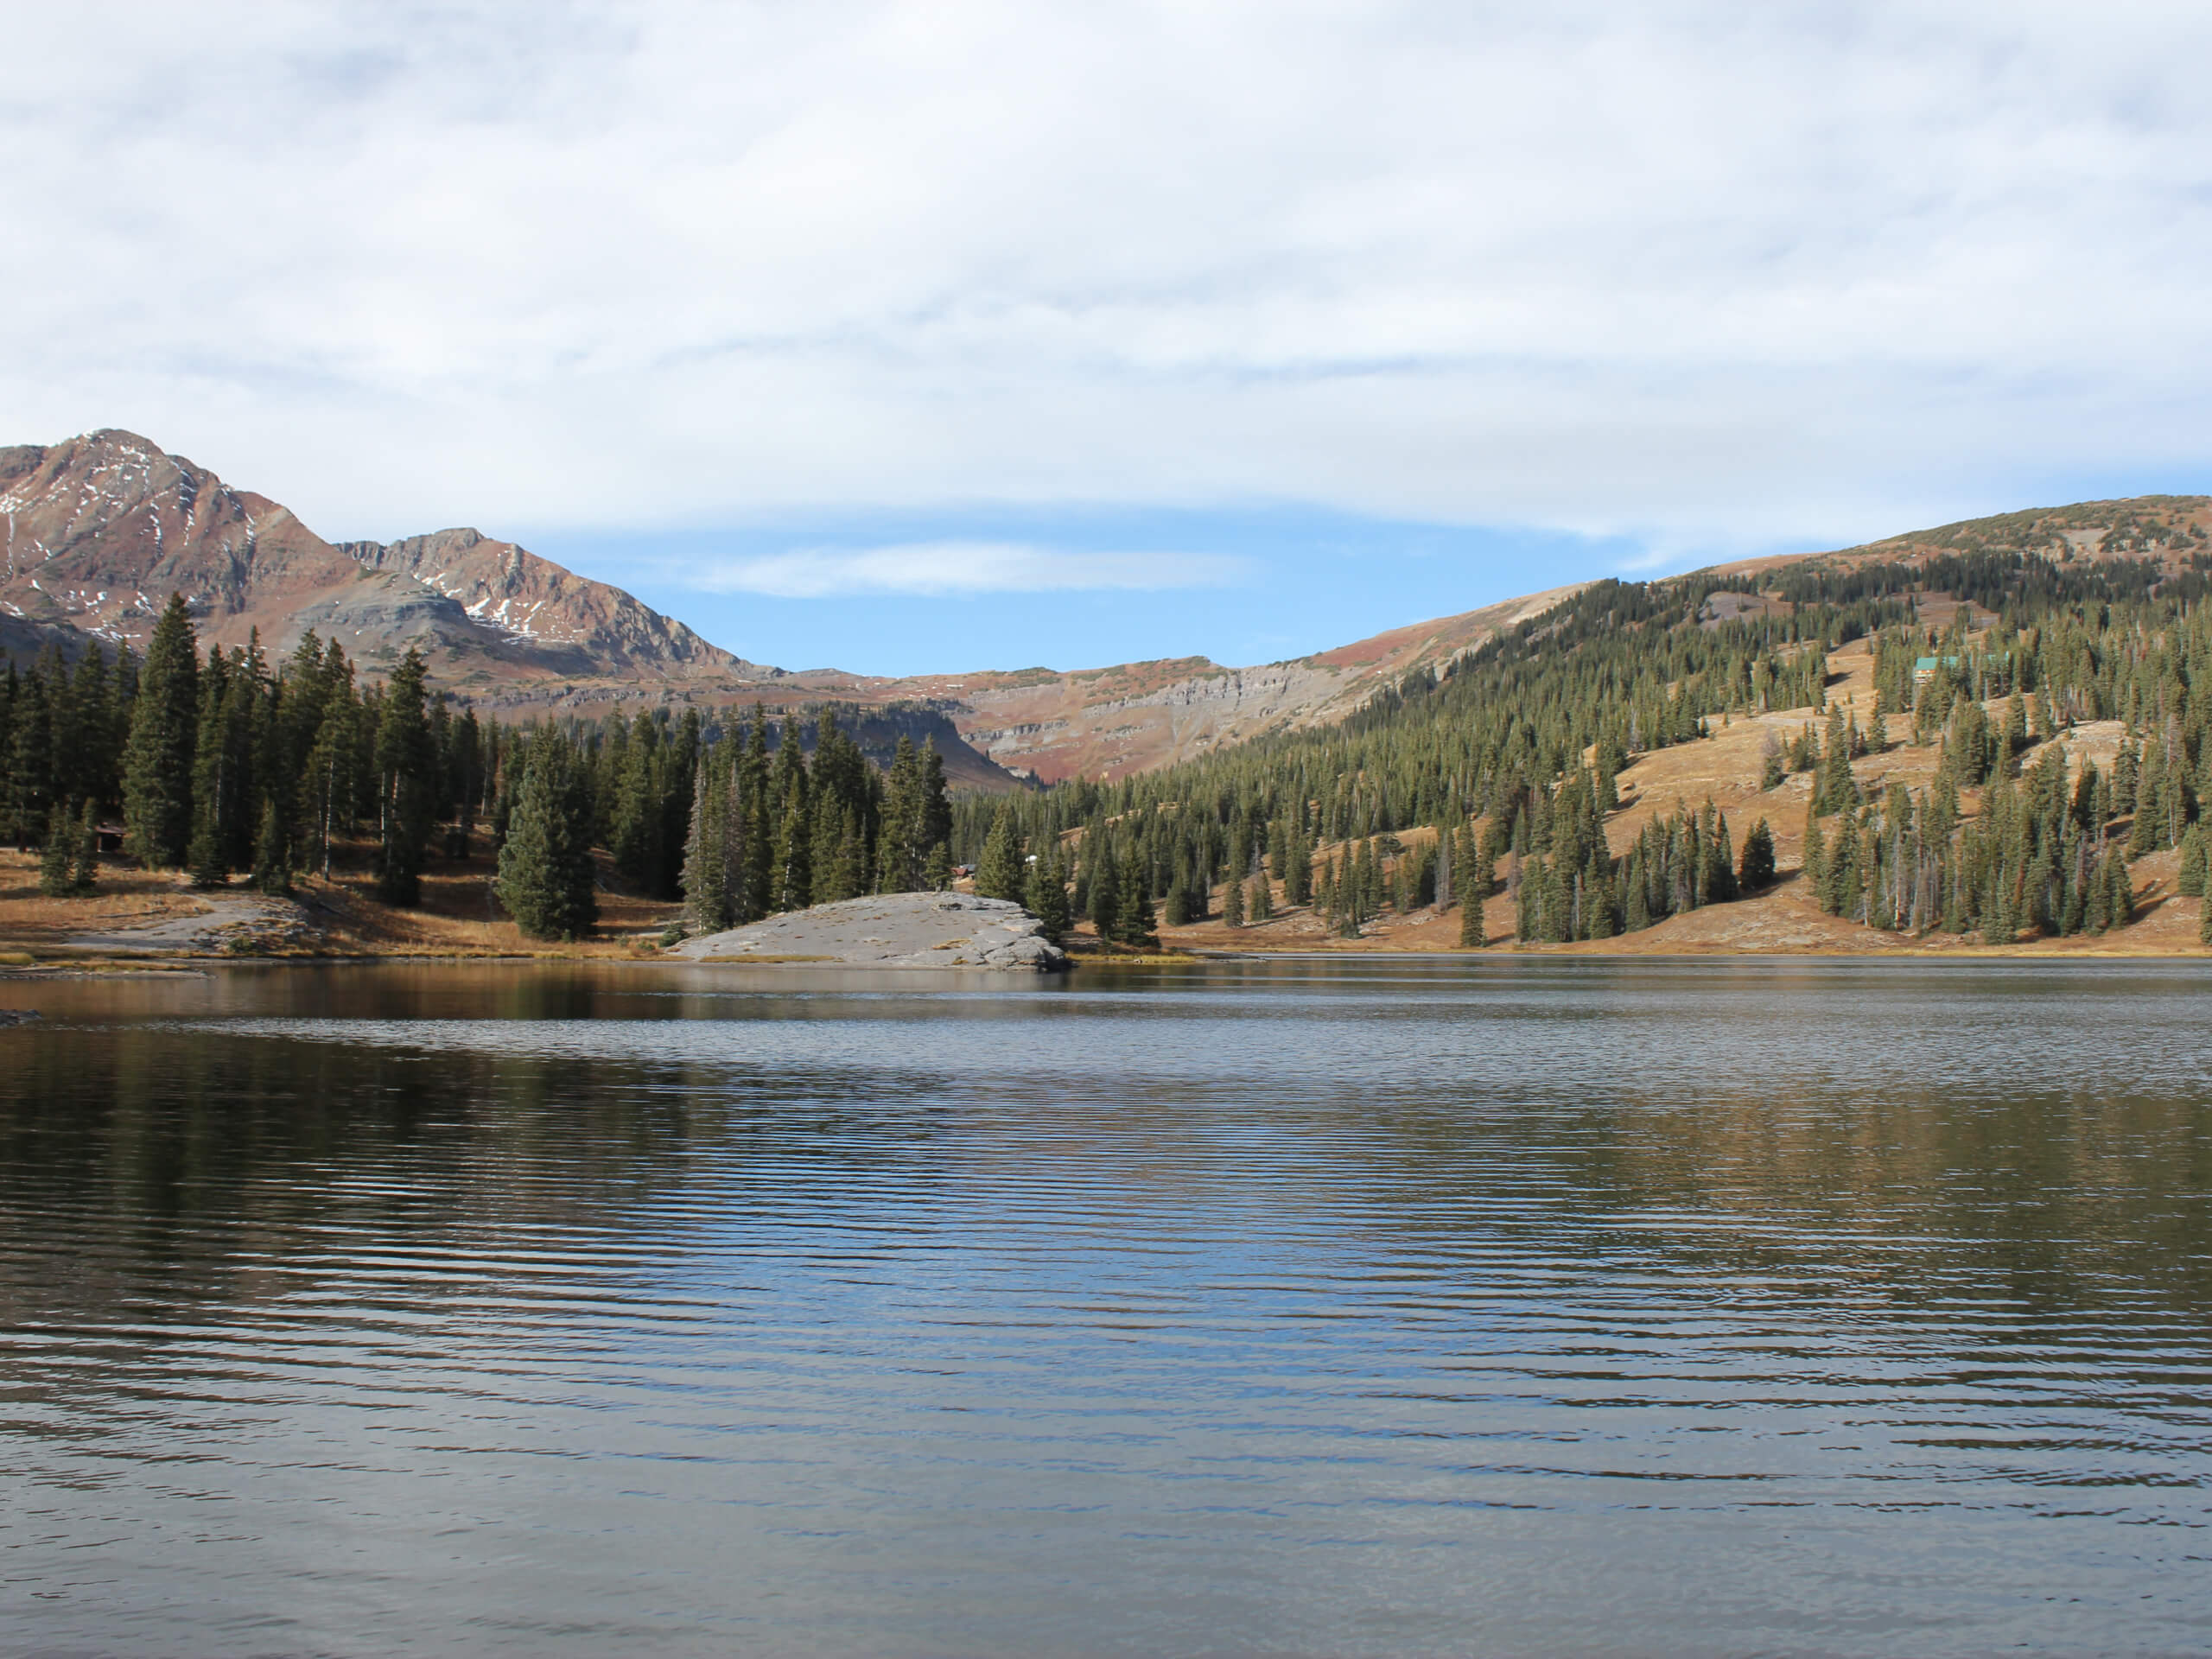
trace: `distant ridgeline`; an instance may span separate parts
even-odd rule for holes
[[[1762,574],[1757,596],[1738,592],[1748,578],[1712,572],[1656,582],[1601,582],[1437,673],[1416,673],[1338,728],[1280,734],[1109,785],[1075,781],[1030,796],[955,803],[953,851],[967,857],[994,828],[1012,846],[1076,848],[1074,906],[1082,913],[1105,874],[1116,924],[1132,887],[1165,895],[1171,923],[1205,916],[1218,885],[1233,923],[1257,902],[1314,903],[1345,933],[1385,907],[1404,910],[1491,894],[1502,871],[1515,893],[1522,938],[1559,941],[1611,937],[1772,880],[1773,836],[1763,819],[1738,840],[1712,804],[1650,821],[1620,855],[1606,842],[1617,776],[1637,753],[1699,741],[1726,718],[1803,707],[1826,713],[1764,756],[1766,789],[1796,771],[1813,773],[1804,867],[1824,909],[1871,927],[2014,939],[2024,931],[2099,931],[2129,920],[2128,856],[2182,844],[2183,892],[2202,887],[2198,800],[2212,800],[2212,626],[2201,605],[2212,581],[2202,530],[2171,531],[2159,548],[2155,527],[2135,543],[2164,556],[2075,556],[1977,548],[1896,558],[1798,562]],[[1933,785],[1863,798],[1852,760],[1890,747],[1903,727],[1942,747]],[[1826,702],[1827,653],[1872,634],[1878,696],[1866,722]],[[2109,774],[2085,764],[2071,781],[2060,746],[2034,746],[2075,721],[2125,720],[2129,730]],[[1962,814],[1961,791],[1979,797],[1979,814]],[[1471,914],[1462,939],[1481,942]]]

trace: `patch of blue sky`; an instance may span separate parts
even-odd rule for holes
[[[1189,655],[1239,666],[1304,656],[1408,624],[1580,580],[1693,568],[1745,549],[1655,548],[1634,537],[1585,536],[1554,530],[1421,523],[1308,508],[1268,506],[1217,510],[1114,507],[1064,510],[1002,508],[860,514],[728,528],[629,532],[545,528],[519,537],[535,550],[594,578],[614,582],[747,659],[796,669],[827,666],[888,676],[1042,666],[1070,669]]]

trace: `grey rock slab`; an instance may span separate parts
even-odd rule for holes
[[[137,927],[84,932],[69,937],[67,945],[122,953],[203,950],[220,947],[226,935],[241,932],[281,931],[293,936],[311,931],[304,912],[296,903],[251,894],[216,894],[203,898],[206,908],[198,914],[174,918]]]
[[[737,961],[779,957],[823,963],[875,967],[970,968],[1009,971],[1055,971],[1067,967],[1066,955],[1042,936],[1039,918],[1015,903],[957,893],[917,893],[873,896],[823,905],[683,942],[671,953],[697,961]]]

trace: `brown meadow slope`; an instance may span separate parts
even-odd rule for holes
[[[1606,819],[1607,842],[1616,854],[1624,852],[1650,818],[1711,800],[1726,817],[1737,847],[1751,824],[1764,818],[1775,839],[1781,879],[1764,893],[1674,916],[1649,929],[1609,940],[1560,944],[1516,944],[1515,900],[1502,887],[1512,861],[1501,862],[1501,890],[1486,902],[1484,931],[1489,948],[1580,955],[1719,954],[1912,954],[2101,957],[2207,955],[2197,938],[2202,901],[2178,894],[2175,853],[2151,855],[2134,863],[2135,922],[2109,933],[1990,947],[1948,936],[1916,937],[1858,925],[1821,912],[1802,874],[1809,776],[1798,772],[1770,790],[1760,787],[1768,738],[1784,741],[1826,715],[1805,706],[1716,724],[1713,736],[1637,756],[1617,780],[1622,805]],[[1280,880],[1271,883],[1278,913],[1268,923],[1231,930],[1222,922],[1222,888],[1214,889],[1209,921],[1160,930],[1163,949],[1189,951],[1365,953],[1459,951],[1459,907],[1382,914],[1353,940],[1334,936],[1311,907],[1283,908]],[[1900,742],[1853,764],[1861,788],[1874,794],[1895,779],[1918,790],[1934,779],[1940,753],[1932,735],[1928,744]],[[1871,643],[1862,639],[1828,658],[1829,698],[1868,720],[1875,703]],[[2065,750],[2071,772],[2087,758],[2109,772],[2125,731],[2117,721],[2078,726],[2048,741]],[[1400,835],[1416,853],[1433,842],[1433,830],[1415,829]],[[1979,811],[1980,791],[1962,794],[1967,817]],[[2023,766],[2034,765],[2046,747],[2039,743],[2023,756]],[[1096,944],[1087,924],[1078,937]]]

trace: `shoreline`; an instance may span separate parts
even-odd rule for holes
[[[1452,950],[1248,950],[1209,947],[1122,957],[1073,953],[1065,967],[1043,971],[1039,977],[1108,970],[1173,969],[1237,963],[1393,963],[1554,960],[1617,963],[1965,962],[2212,963],[2212,950],[2086,949],[2058,941],[2037,941],[2008,946],[1961,945],[1858,950],[1810,948],[1749,950],[1690,946],[1662,950],[1601,950],[1587,944],[1529,944]],[[265,954],[216,950],[137,951],[123,957],[62,945],[9,950],[12,960],[0,964],[0,982],[79,978],[200,975],[214,966],[257,968],[387,965],[518,967],[563,963],[614,967],[653,966],[702,969],[747,969],[1005,976],[1004,970],[964,963],[854,963],[825,957],[769,955],[691,958],[672,952],[612,953],[602,948],[515,952],[299,951]]]

